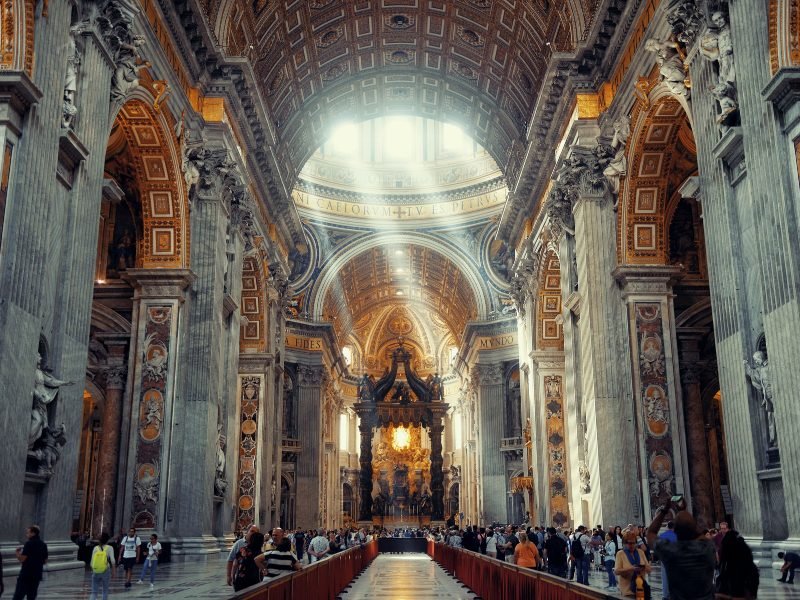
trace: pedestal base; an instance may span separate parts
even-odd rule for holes
[[[171,554],[171,558],[173,562],[182,562],[188,560],[196,561],[212,556],[218,555],[222,552],[218,538],[208,535],[209,536],[177,538],[168,541],[172,541]]]

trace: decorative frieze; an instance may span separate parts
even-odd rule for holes
[[[238,449],[237,495],[236,508],[236,527],[240,532],[255,522],[255,502],[257,486],[257,461],[259,434],[259,422],[262,376],[242,376],[240,382],[239,442]]]
[[[565,429],[565,419],[563,403],[563,377],[559,375],[544,376],[547,459],[549,486],[548,484],[549,495],[550,519],[556,526],[564,526],[569,520],[569,503]]]
[[[501,365],[482,365],[478,364],[473,367],[471,375],[472,383],[475,386],[482,386],[501,385],[503,378],[503,369]]]
[[[175,309],[169,305],[143,305],[141,310],[145,311],[144,343],[141,357],[142,368],[140,397],[135,405],[136,417],[136,442],[134,475],[133,480],[134,492],[132,506],[132,525],[137,528],[154,529],[158,526],[158,514],[163,466],[165,420],[168,409],[166,404],[172,336],[171,332]]]

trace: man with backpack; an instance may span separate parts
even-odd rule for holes
[[[590,557],[589,548],[591,541],[590,537],[586,533],[586,526],[580,525],[571,539],[570,548],[570,557],[575,565],[577,573],[577,583],[588,585]]]
[[[126,536],[124,536],[120,542],[120,558],[119,562],[123,564],[126,578],[125,584],[125,588],[130,588],[131,584],[132,574],[134,566],[139,562],[141,550],[141,539],[136,533],[135,528],[131,527]]]
[[[108,533],[104,532],[100,536],[99,543],[92,551],[90,562],[92,571],[91,584],[91,593],[90,600],[96,600],[98,587],[102,588],[102,600],[106,600],[108,596],[108,592],[110,584],[110,579],[113,575],[113,569],[115,565],[114,552],[112,547],[108,544],[109,538]]]

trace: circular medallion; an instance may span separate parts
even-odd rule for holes
[[[247,435],[251,435],[255,433],[257,429],[256,423],[251,419],[246,419],[242,424],[242,433]]]

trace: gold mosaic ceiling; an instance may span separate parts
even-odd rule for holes
[[[388,304],[415,307],[417,313],[426,311],[432,315],[432,319],[444,321],[454,336],[459,340],[467,322],[476,318],[477,312],[474,292],[463,274],[455,264],[441,253],[415,245],[373,248],[355,257],[339,269],[337,282],[331,286],[325,298],[324,316],[332,321],[341,340],[351,333],[354,325],[375,309]]]
[[[594,0],[338,0],[200,0],[204,11],[226,53],[250,58],[279,135],[280,153],[291,162],[288,171],[298,172],[308,157],[318,148],[332,125],[342,118],[363,119],[385,114],[410,113],[459,123],[498,160],[499,165],[506,166],[513,141],[523,139],[552,52],[570,52],[586,40],[598,2]]]

